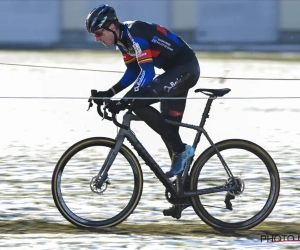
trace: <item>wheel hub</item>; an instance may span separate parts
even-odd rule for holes
[[[233,187],[235,186],[235,182],[236,182],[237,188],[236,190],[228,191],[226,192],[229,194],[233,196],[237,196],[241,195],[244,191],[245,185],[244,181],[241,178],[237,177],[230,177],[226,182],[226,186],[229,187]]]
[[[101,186],[100,184],[99,186],[99,178],[100,180],[99,176],[94,176],[96,177],[93,177],[90,183],[90,187],[92,192],[99,194],[103,194],[106,190],[108,186],[110,183],[109,178],[108,180],[108,176],[106,179]]]

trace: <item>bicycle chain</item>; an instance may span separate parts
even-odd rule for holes
[[[168,202],[173,205],[191,205],[191,202],[186,202],[191,200],[189,199],[191,198],[183,198],[179,199],[174,197],[173,198],[172,195],[166,188],[165,192],[165,196]],[[222,180],[205,179],[206,180],[202,180],[199,182],[219,182]],[[176,184],[176,181],[173,181],[174,184]],[[171,197],[169,197],[169,193],[171,196]],[[224,183],[224,181],[221,182]]]
[[[218,181],[221,182],[219,181],[225,182],[221,180],[216,180],[206,179],[204,180],[200,180],[200,182],[214,182]]]

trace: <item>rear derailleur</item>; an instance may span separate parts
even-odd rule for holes
[[[229,187],[231,187],[236,186],[236,190],[232,191],[227,191],[227,193],[224,201],[227,209],[229,210],[233,210],[233,204],[232,206],[231,200],[235,199],[236,196],[240,196],[244,191],[245,185],[244,181],[241,178],[237,177],[233,177],[235,178],[230,177],[226,182],[226,186]]]

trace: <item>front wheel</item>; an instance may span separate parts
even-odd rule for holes
[[[201,195],[192,197],[192,201],[193,207],[198,216],[207,224],[212,227],[218,229],[249,229],[254,227],[266,219],[273,209],[279,196],[280,184],[279,174],[276,165],[270,155],[261,147],[249,141],[234,139],[222,141],[216,144],[219,151],[233,175],[239,187],[238,191],[219,192]],[[233,185],[233,178],[229,178],[213,147],[209,147],[195,162],[191,171],[191,190]]]
[[[123,144],[118,152],[114,161],[108,172],[108,176],[100,187],[97,181],[101,175],[101,170],[107,157],[109,157],[117,141],[107,138],[96,137],[87,139],[79,142],[70,147],[62,156],[58,162],[54,170],[52,180],[52,195],[56,206],[60,212],[68,221],[77,226],[82,227],[99,227],[101,228],[114,226],[122,222],[133,212],[139,201],[142,193],[143,183],[142,171],[139,163],[132,151]]]

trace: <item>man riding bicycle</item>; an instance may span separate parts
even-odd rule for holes
[[[194,52],[183,39],[161,26],[153,23],[138,21],[119,22],[115,10],[111,7],[107,5],[100,5],[89,13],[86,19],[86,27],[89,33],[93,34],[97,42],[101,42],[107,47],[114,45],[120,50],[127,68],[120,81],[106,91],[100,91],[92,90],[92,96],[98,98],[93,101],[99,105],[103,105],[103,98],[110,98],[130,85],[134,83],[133,87],[125,94],[124,98],[119,101],[112,101],[107,104],[108,110],[113,113],[118,113],[122,110],[126,109],[127,104],[131,104],[131,108],[133,112],[161,136],[167,147],[172,158],[171,170],[166,173],[167,177],[172,177],[183,172],[187,160],[194,155],[194,148],[183,143],[179,134],[179,127],[170,125],[165,122],[165,119],[181,122],[185,108],[187,95],[190,88],[194,87],[198,80],[200,75],[200,71],[199,64]],[[160,101],[161,103],[161,113],[150,105]],[[164,73],[156,77],[154,67],[163,69]],[[172,99],[168,97],[181,97],[178,99]]]

